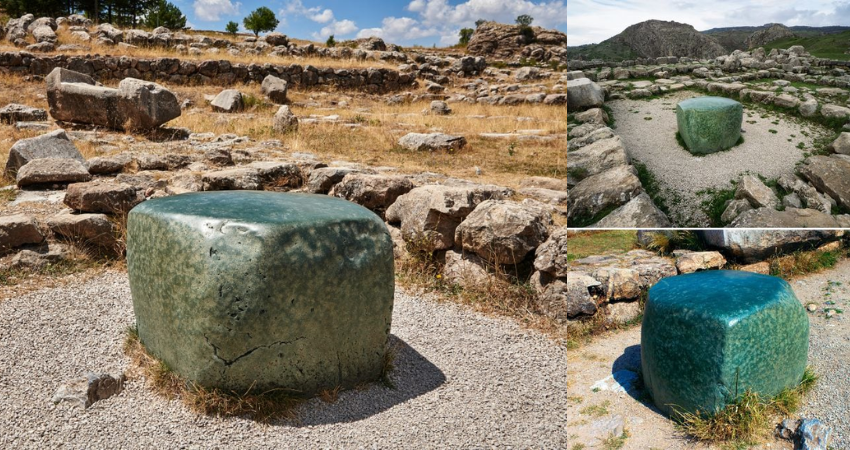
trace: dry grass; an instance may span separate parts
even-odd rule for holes
[[[296,419],[295,408],[305,400],[298,398],[287,391],[280,389],[257,392],[250,389],[244,393],[214,389],[208,389],[182,379],[163,362],[149,354],[139,339],[137,331],[130,327],[124,345],[124,351],[130,358],[133,363],[127,377],[132,378],[140,376],[145,377],[147,385],[151,387],[155,393],[170,400],[177,398],[192,411],[202,414],[227,417],[239,417],[246,416],[262,422],[267,422],[278,419]]]
[[[798,409],[803,398],[814,386],[818,378],[810,368],[806,368],[801,382],[795,387],[785,389],[773,398],[765,398],[757,393],[747,390],[725,408],[717,413],[708,415],[698,412],[677,414],[678,427],[686,434],[696,440],[716,444],[724,443],[754,445],[768,437],[773,427],[773,419],[790,415]]]
[[[252,64],[252,63],[282,65],[299,64],[303,66],[312,65],[317,67],[344,68],[395,68],[397,64],[378,60],[340,59],[311,56],[298,57],[294,56],[273,56],[267,53],[259,55],[242,54],[232,55],[225,49],[219,49],[218,53],[204,53],[200,55],[181,54],[173,48],[151,47],[125,48],[117,46],[107,46],[98,44],[95,38],[88,42],[81,41],[72,36],[66,27],[60,27],[56,32],[58,40],[57,46],[65,44],[75,44],[88,48],[87,50],[65,51],[61,54],[83,56],[94,54],[119,57],[126,56],[137,58],[156,58],[169,57],[195,61],[212,60],[226,60],[233,63]],[[4,41],[0,46],[0,51],[21,51],[21,49],[13,46],[9,43]],[[234,39],[227,35],[215,35],[214,37],[228,40],[235,43],[241,42],[241,39]],[[49,52],[45,55],[58,54],[60,52]],[[28,36],[28,41],[35,42],[32,37]],[[210,35],[210,33],[196,33],[199,34]]]
[[[407,257],[396,260],[396,272],[398,284],[438,294],[439,299],[449,301],[471,307],[475,310],[482,313],[512,318],[527,328],[534,329],[543,333],[559,343],[566,342],[568,329],[543,313],[537,304],[534,290],[522,275],[508,273],[502,268],[491,268],[493,272],[486,283],[463,287],[456,284],[445,282],[442,278],[442,265],[432,255],[413,250]]]

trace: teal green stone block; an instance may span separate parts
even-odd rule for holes
[[[694,154],[708,154],[728,149],[736,145],[741,137],[741,130],[743,115],[743,109],[741,103],[730,99],[718,97],[698,97],[679,102],[676,108],[678,130],[689,151]]]
[[[296,395],[307,395],[338,386],[347,388],[378,379],[382,373],[386,342],[390,331],[394,291],[393,251],[388,229],[377,215],[354,203],[329,196],[251,191],[228,191],[185,194],[146,201],[134,208],[128,216],[127,263],[139,338],[149,351],[182,376],[202,386],[235,390],[284,388]]]
[[[711,413],[718,411],[748,389],[771,398],[786,388],[797,386],[801,380],[807,364],[809,328],[808,316],[787,282],[777,277],[737,271],[706,271],[662,279],[650,289],[641,330],[641,350],[643,381],[656,406],[665,414],[673,416],[674,412]]]

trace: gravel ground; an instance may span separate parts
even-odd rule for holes
[[[593,422],[621,415],[630,435],[622,449],[663,448],[669,450],[714,448],[690,442],[676,432],[672,422],[636,399],[641,397],[640,393],[629,394],[602,389],[594,392],[593,385],[621,369],[638,371],[640,366],[640,326],[598,337],[591,343],[569,354],[567,376],[571,381],[568,391],[570,401],[567,426],[572,443],[591,443],[594,436]],[[820,419],[833,429],[831,449],[850,449],[850,378],[850,298],[850,260],[845,260],[831,270],[790,281],[795,293],[802,304],[816,303],[821,309],[815,313],[810,313],[810,338],[809,363],[820,378],[812,392],[806,396],[798,413],[799,417]],[[836,307],[846,312],[826,320],[823,310],[828,300],[834,301]],[[788,441],[772,440],[764,446],[757,448],[792,449]],[[588,407],[608,405],[606,415],[596,417]],[[826,296],[828,286],[832,286],[830,295]]]
[[[682,91],[649,101],[624,99],[606,103],[612,108],[616,123],[615,133],[622,138],[627,152],[634,161],[645,164],[661,183],[663,194],[671,211],[671,219],[679,226],[705,227],[711,225],[707,217],[698,207],[704,198],[695,193],[708,188],[731,188],[730,181],[739,179],[744,172],[760,174],[769,179],[794,171],[795,164],[804,159],[804,151],[811,151],[814,138],[823,131],[821,127],[809,124],[802,125],[782,115],[755,110],[745,105],[742,129],[745,142],[729,150],[701,157],[692,155],[678,144],[676,137],[677,125],[675,108],[679,101],[702,95],[689,91]],[[796,148],[800,141],[804,143],[805,149]],[[803,131],[810,133],[809,137],[802,135]]]
[[[225,419],[192,414],[178,400],[168,401],[145,389],[143,380],[130,380],[122,393],[84,410],[65,404],[54,406],[49,400],[61,383],[90,371],[117,373],[126,369],[128,362],[121,349],[126,328],[134,323],[126,273],[108,273],[83,283],[43,290],[0,302],[0,448],[52,448],[61,447],[110,448],[484,448],[566,448],[566,351],[537,332],[526,330],[509,320],[484,316],[457,306],[396,291],[392,337],[401,343],[392,375],[396,390],[376,384],[365,390],[344,392],[332,405],[314,398],[299,408],[299,422],[265,425],[241,418]]]

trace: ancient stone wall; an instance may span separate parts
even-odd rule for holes
[[[0,72],[44,76],[56,67],[60,67],[87,74],[100,81],[130,77],[173,84],[204,84],[227,85],[238,83],[260,82],[270,74],[286,80],[293,88],[302,89],[333,86],[342,89],[363,91],[373,93],[385,93],[411,88],[416,82],[415,75],[401,74],[397,71],[383,68],[348,69],[319,68],[315,66],[231,63],[225,60],[185,60],[177,58],[138,58],[95,55],[75,56],[67,55],[41,56],[26,52],[0,52]]]

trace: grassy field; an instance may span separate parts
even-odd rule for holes
[[[802,45],[808,52],[817,57],[838,60],[850,60],[850,54],[844,53],[850,50],[850,30],[840,33],[818,36],[783,39],[771,42],[764,47],[767,52],[773,49],[786,49],[795,45]]]
[[[610,253],[624,253],[636,248],[637,239],[637,232],[632,230],[616,230],[614,231],[597,231],[579,232],[572,235],[568,236],[567,249],[568,261],[572,261],[589,256]]]

